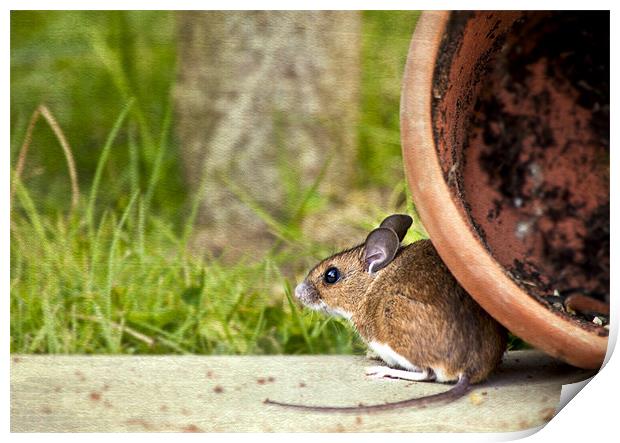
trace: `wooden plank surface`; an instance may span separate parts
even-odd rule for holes
[[[561,385],[586,379],[594,373],[568,366],[536,351],[519,351],[507,354],[500,371],[465,397],[451,404],[418,409],[401,409],[385,412],[352,414],[303,412],[262,404],[265,398],[316,405],[350,405],[393,401],[444,391],[450,386],[434,383],[420,383],[398,380],[366,378],[363,367],[377,364],[363,357],[351,356],[51,356],[13,355],[11,363],[11,432],[354,432],[507,432],[532,428],[542,425],[552,418],[560,397]]]

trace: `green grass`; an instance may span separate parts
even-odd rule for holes
[[[145,235],[145,242],[141,242],[138,222],[142,199],[138,197],[131,200],[123,214],[106,213],[99,221],[95,238],[89,239],[86,225],[61,217],[41,221],[34,210],[23,216],[14,216],[14,223],[20,227],[13,232],[11,292],[11,351],[16,352],[88,353],[195,353],[222,354],[319,352],[332,353],[351,352],[355,346],[353,334],[337,321],[299,311],[289,300],[292,283],[285,277],[274,259],[253,265],[224,266],[215,261],[205,262],[189,255],[178,237],[159,220],[153,221],[157,228]],[[27,191],[21,187],[18,198],[28,200]]]
[[[361,348],[352,332],[339,321],[299,310],[291,298],[291,289],[295,283],[281,270],[281,264],[290,263],[294,252],[290,248],[259,263],[228,265],[190,255],[186,243],[192,227],[178,233],[173,223],[149,211],[145,192],[138,190],[120,210],[109,208],[92,217],[97,193],[95,186],[72,215],[60,210],[53,216],[41,216],[27,188],[18,180],[11,234],[11,352],[58,353],[194,353],[217,354],[309,353],[347,353]],[[103,169],[107,153],[114,144],[115,134],[125,119],[127,107],[118,119],[101,154],[99,165]],[[302,277],[306,267],[299,262],[297,274]]]
[[[96,211],[99,189],[106,185],[102,177],[110,155],[118,148],[117,136],[129,122],[128,117],[133,102],[129,102],[120,112],[101,150],[92,187],[73,213],[67,212],[68,202],[53,215],[42,215],[27,186],[15,178],[16,191],[11,223],[11,351],[33,353],[197,353],[204,354],[337,353],[362,352],[363,346],[355,334],[343,321],[300,309],[292,300],[292,289],[314,262],[332,252],[329,247],[294,236],[305,206],[316,198],[319,180],[300,195],[288,221],[270,219],[272,232],[287,242],[286,248],[275,249],[260,263],[240,262],[234,265],[191,255],[187,246],[193,227],[191,215],[183,230],[176,229],[174,221],[155,213],[148,205],[148,190],[126,183],[130,193],[128,201]],[[409,241],[424,235],[417,229],[411,229]],[[157,183],[155,167],[147,183]],[[395,193],[407,192],[402,181]],[[257,206],[257,216],[269,217]],[[378,224],[378,219],[365,221],[370,226]],[[126,194],[121,194],[118,199],[125,200]]]
[[[190,255],[186,244],[193,226],[178,234],[172,223],[148,211],[143,191],[135,193],[121,210],[106,209],[94,220],[91,212],[98,194],[95,187],[72,215],[60,210],[55,216],[41,216],[26,186],[18,181],[11,233],[11,352],[48,353],[170,353],[237,354],[288,353],[342,353],[361,352],[362,345],[351,330],[340,320],[299,309],[291,297],[294,282],[302,278],[310,263],[329,253],[325,246],[300,242],[271,255],[261,263],[228,265]],[[118,125],[113,128],[102,152],[99,164],[104,166],[106,154],[112,145]],[[293,257],[302,255],[307,253],[305,261],[297,259],[292,279],[280,268],[295,261]],[[118,117],[119,124],[123,122],[127,108]]]

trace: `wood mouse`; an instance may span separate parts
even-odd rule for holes
[[[423,407],[433,403],[453,401],[465,395],[471,385],[484,381],[499,364],[506,348],[507,330],[481,308],[459,284],[449,271],[429,240],[420,240],[406,246],[400,245],[413,221],[408,215],[396,214],[388,217],[368,235],[364,243],[323,260],[311,270],[305,280],[296,287],[295,296],[303,304],[311,309],[348,318],[366,344],[388,365],[366,368],[366,374],[375,377],[397,378],[416,381],[457,382],[450,390],[434,395],[385,404],[350,406],[312,406],[283,403],[267,399],[264,403],[312,411],[337,412],[369,412],[409,406]]]

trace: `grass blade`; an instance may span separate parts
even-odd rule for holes
[[[105,292],[106,302],[106,315],[109,320],[111,317],[111,293],[114,270],[114,259],[118,241],[124,225],[133,206],[138,196],[137,192],[132,197],[120,219],[114,231],[109,251],[108,258],[107,280]]]
[[[117,119],[111,131],[108,136],[101,153],[98,161],[95,174],[88,201],[88,205],[86,211],[86,218],[91,236],[94,230],[93,217],[94,207],[103,171],[108,159],[111,147],[119,132],[135,100],[132,98],[124,107],[121,113]]]
[[[18,177],[14,177],[14,183],[17,196],[23,206],[39,240],[45,251],[46,255],[50,255],[51,249],[41,218],[32,199],[27,190],[23,185]]]
[[[168,138],[169,130],[171,124],[172,108],[169,102],[167,107],[164,120],[158,149],[147,189],[145,196],[145,206],[148,212],[155,188],[160,178],[163,159],[166,149],[166,143]]]

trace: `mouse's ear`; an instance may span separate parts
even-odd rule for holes
[[[392,229],[396,233],[400,242],[403,240],[405,236],[413,221],[413,220],[409,215],[403,214],[394,214],[384,219],[379,227]]]
[[[395,231],[389,228],[379,227],[371,232],[368,236],[365,242],[365,262],[368,267],[368,272],[372,274],[386,266],[393,260],[400,245],[399,238]]]

